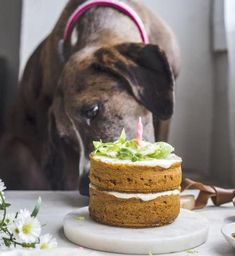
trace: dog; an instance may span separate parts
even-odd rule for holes
[[[63,41],[65,28],[69,18],[75,10],[87,2],[80,0],[70,0],[66,6],[51,33],[37,48],[28,61],[20,84],[17,97],[6,122],[6,132],[1,142],[0,159],[1,175],[9,189],[32,189],[73,190],[79,187],[81,194],[88,195],[88,189],[89,153],[93,150],[92,141],[97,140],[112,141],[118,138],[123,127],[129,139],[135,135],[135,128],[138,117],[142,117],[144,128],[143,138],[150,141],[159,140],[167,140],[167,133],[174,106],[174,83],[180,69],[180,57],[178,44],[172,31],[161,18],[156,16],[139,1],[135,0],[122,1],[138,14],[144,25],[149,41],[148,45],[142,42],[140,34],[135,24],[128,15],[110,6],[95,6],[86,11],[76,22],[68,39]]]

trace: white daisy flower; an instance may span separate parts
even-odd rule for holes
[[[2,179],[0,179],[0,192],[3,192],[6,188],[4,182],[3,183]]]
[[[23,241],[26,243],[32,243],[36,241],[40,235],[41,231],[41,226],[39,221],[35,218],[30,217],[26,219],[25,218],[24,222],[23,222],[18,226],[19,230],[19,234],[18,235],[21,241]]]
[[[23,219],[27,218],[31,216],[31,212],[29,210],[25,209],[20,209],[19,213],[18,214],[17,219]]]
[[[17,218],[12,222],[14,223],[9,224],[9,229],[13,234],[15,238],[21,242],[26,243],[32,243],[36,242],[40,235],[41,231],[41,227],[40,223],[37,218],[32,217],[30,216],[30,212],[26,210],[21,210],[18,215]]]
[[[54,238],[49,234],[44,234],[46,235],[42,235],[40,238],[40,243],[36,245],[36,248],[43,249],[49,249],[57,247],[57,242],[55,238]]]

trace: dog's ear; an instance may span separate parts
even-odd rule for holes
[[[44,136],[45,140],[43,144],[43,149],[41,161],[41,165],[44,172],[47,178],[50,182],[50,188],[54,190],[62,189],[66,189],[64,179],[65,181],[64,160],[64,148],[62,144],[62,141],[58,133],[55,116],[51,108],[50,108],[48,112],[48,128],[47,132]]]
[[[174,97],[174,79],[172,71],[165,54],[157,45],[137,43],[123,43],[125,44],[120,44],[113,47],[99,49],[95,54],[96,59],[95,64],[97,67],[117,75],[127,83],[136,99],[140,102],[157,117],[163,120],[168,119],[173,115]]]
[[[61,143],[55,128],[55,120],[53,115],[50,115],[49,120],[49,127],[47,136],[47,140],[45,140],[43,146],[42,161],[41,165],[44,172],[46,176],[50,183],[50,188],[54,190],[63,189],[63,181],[62,183],[63,178],[64,170],[63,172],[64,167],[63,163],[64,163],[62,154],[61,149]]]

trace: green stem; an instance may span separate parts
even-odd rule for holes
[[[22,247],[26,247],[24,245],[24,243],[17,242],[14,237],[12,233],[7,229],[6,228],[5,233],[8,233],[9,237],[8,239],[13,243],[16,245],[18,245]],[[36,246],[34,245],[40,242],[38,240],[38,242],[26,244],[28,245],[27,248],[33,248]]]
[[[10,240],[12,240],[13,235],[6,227],[5,233],[8,233],[9,237],[10,235]]]
[[[7,228],[4,232],[8,234],[9,236],[9,238],[7,238],[9,241],[15,245],[18,245],[23,247],[23,243],[22,243],[15,241],[15,240],[12,233],[11,234]]]
[[[11,240],[15,245],[19,245],[23,247],[23,244],[15,241],[13,239]]]
[[[0,224],[0,229],[2,227],[5,221],[6,215],[6,208],[4,208],[3,218]],[[0,192],[0,197],[2,201],[2,205],[6,206],[5,205],[5,200],[2,194],[2,192]]]
[[[26,244],[14,241],[12,242],[16,245],[19,245],[24,248],[35,248],[35,243],[32,243]]]

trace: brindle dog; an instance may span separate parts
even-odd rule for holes
[[[139,32],[131,19],[117,10],[109,7],[95,7],[89,10],[79,18],[73,33],[77,33],[77,40],[69,40],[65,42],[63,56],[58,55],[58,42],[63,37],[63,33],[67,20],[74,10],[85,1],[79,0],[70,0],[51,33],[38,47],[30,58],[25,69],[14,106],[7,123],[7,131],[1,143],[1,177],[6,183],[9,189],[77,189],[80,174],[80,192],[87,195],[88,185],[89,154],[92,150],[92,141],[101,139],[105,141],[111,141],[116,139],[124,126],[128,138],[132,138],[135,133],[136,122],[141,115],[144,126],[144,139],[151,141],[160,139],[165,141],[169,122],[161,122],[172,117],[174,101],[174,80],[177,76],[179,71],[179,49],[171,29],[158,17],[156,17],[139,1],[130,0],[126,2],[139,14],[145,25],[151,43],[145,46],[141,41]]]

